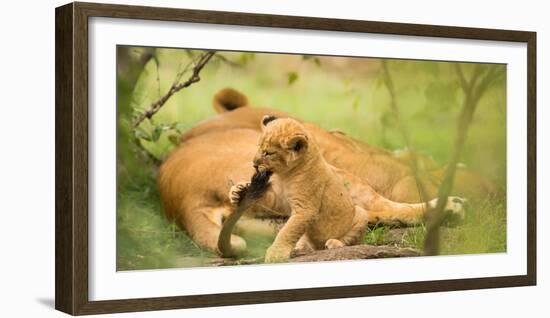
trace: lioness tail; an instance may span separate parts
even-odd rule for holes
[[[246,96],[238,91],[234,89],[230,88],[226,88],[221,90],[214,96],[213,101],[213,106],[215,110],[219,113],[230,111],[248,105],[248,100]]]

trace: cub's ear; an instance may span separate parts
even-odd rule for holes
[[[262,119],[261,123],[263,127],[264,126],[267,126],[268,123],[277,119],[278,118],[272,115],[265,115]]]
[[[307,149],[308,145],[308,139],[306,135],[302,134],[297,134],[293,136],[286,142],[286,148],[294,152],[299,153]]]

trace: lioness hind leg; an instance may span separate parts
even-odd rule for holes
[[[344,244],[348,246],[356,244],[361,241],[366,231],[369,219],[368,218],[368,212],[359,206],[355,206],[355,215],[353,220],[352,227],[349,232],[340,239]]]
[[[235,226],[233,233],[244,236],[251,236],[270,237],[274,238],[284,223],[282,223],[283,221],[267,219],[259,219],[248,217],[244,217],[239,220]]]
[[[416,225],[423,222],[427,208],[425,203],[404,203],[394,202],[380,196],[375,202],[372,202],[368,208],[369,212],[369,223],[397,224]],[[459,221],[463,221],[465,216],[463,204],[468,200],[458,197],[454,197],[450,196],[444,209],[444,210],[448,218]],[[428,202],[431,209],[437,205],[437,199],[434,199]]]

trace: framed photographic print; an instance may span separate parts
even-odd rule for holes
[[[71,3],[56,9],[56,309],[75,315],[199,307],[536,285],[536,99],[536,36],[534,32],[317,18],[84,3]]]

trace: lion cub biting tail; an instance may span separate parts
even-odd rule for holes
[[[276,237],[274,242],[266,253],[265,262],[278,262],[287,260],[294,248],[302,250],[315,250],[327,248],[335,248],[354,244],[362,238],[366,229],[368,220],[366,211],[353,203],[350,195],[341,176],[336,173],[335,169],[325,161],[320,152],[317,145],[302,125],[298,121],[288,118],[276,118],[272,116],[265,116],[262,120],[262,133],[259,144],[259,148],[254,160],[254,166],[259,171],[269,171],[273,173],[273,177],[278,178],[283,187],[283,193],[291,209],[291,215]]]

